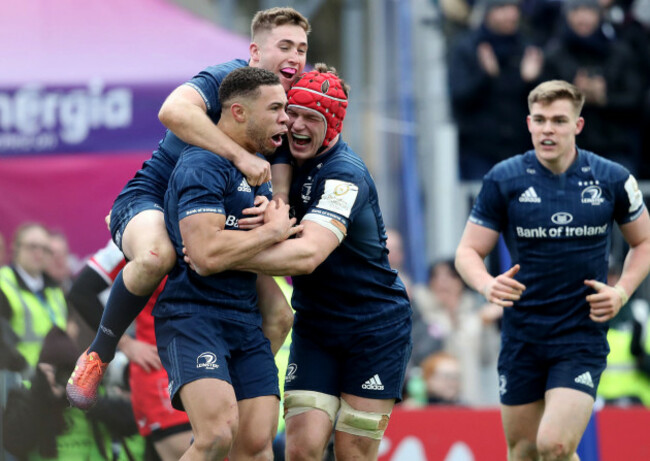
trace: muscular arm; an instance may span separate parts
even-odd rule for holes
[[[237,264],[242,264],[264,249],[293,235],[297,229],[292,227],[296,219],[289,219],[288,214],[289,205],[274,201],[269,203],[265,212],[265,224],[249,231],[225,230],[226,217],[222,214],[210,213],[200,213],[183,218],[180,222],[180,230],[188,258],[196,271],[201,275],[207,275],[237,268]]]
[[[617,285],[621,286],[629,297],[633,293],[647,276],[650,270],[650,218],[646,209],[640,217],[634,221],[620,226],[620,229],[626,241],[630,247],[625,259],[622,273]]]
[[[491,229],[468,222],[456,252],[455,263],[456,268],[463,279],[471,287],[485,296],[489,302],[506,307],[512,306],[514,301],[518,300],[525,287],[513,278],[520,268],[517,264],[504,273],[494,278],[488,271],[484,262],[485,257],[492,251],[498,241],[499,233]]]
[[[230,161],[246,176],[249,183],[254,186],[258,186],[271,179],[271,170],[268,162],[256,156],[251,155],[220,130],[207,115],[207,109],[201,96],[195,89],[187,85],[181,85],[170,94],[162,105],[158,115],[160,122],[186,143],[197,146],[218,154]]]
[[[339,245],[339,241],[333,232],[314,222],[308,221],[302,221],[304,228],[299,237],[291,240],[286,240],[271,247],[246,261],[236,265],[236,269],[256,272],[271,275],[300,275],[312,273]]]
[[[291,165],[283,163],[278,163],[271,166],[272,175],[273,197],[282,199],[285,203],[289,203],[289,194],[292,175],[292,170]]]

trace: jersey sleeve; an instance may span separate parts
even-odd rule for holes
[[[220,157],[209,154],[212,161],[207,164],[200,162],[193,162],[192,166],[185,164],[177,166],[175,181],[175,186],[178,198],[178,221],[191,215],[201,213],[210,213],[225,214],[224,199],[229,179],[229,168],[224,167],[225,161]],[[212,164],[217,162],[217,166]]]
[[[363,204],[367,202],[369,197],[369,188],[362,175],[356,175],[352,173],[332,171],[331,173],[323,172],[323,176],[316,185],[316,192],[312,203],[302,220],[314,222],[332,231],[341,243],[347,233],[347,229],[361,209]]]
[[[504,230],[507,213],[507,204],[506,199],[502,193],[497,180],[490,175],[486,175],[480,191],[474,204],[469,217],[469,221],[480,226],[489,228],[498,232]]]
[[[207,109],[207,113],[210,118],[214,120],[220,118],[221,108],[221,104],[219,98],[219,90],[222,79],[218,78],[218,76],[206,69],[195,76],[185,84],[193,88],[199,93],[205,104]]]
[[[615,201],[614,218],[619,225],[628,223],[637,219],[641,214],[645,207],[642,193],[634,176],[626,172],[626,176],[623,180],[616,183],[614,192],[615,194]]]

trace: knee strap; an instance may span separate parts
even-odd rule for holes
[[[296,391],[287,391],[284,395],[284,416],[285,420],[293,416],[315,409],[323,411],[327,414],[333,425],[340,405],[340,399],[332,395],[313,391],[304,391],[298,390]]]
[[[352,407],[343,399],[341,399],[341,409],[338,420],[336,424],[336,430],[360,436],[367,437],[377,440],[381,439],[388,425],[390,414],[372,412],[368,412],[357,410]]]

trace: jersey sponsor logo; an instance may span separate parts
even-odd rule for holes
[[[339,180],[330,179],[325,182],[324,192],[317,205],[318,208],[330,211],[349,218],[358,193],[358,186],[352,183]]]
[[[582,384],[591,388],[594,388],[594,384],[591,375],[589,371],[586,371],[575,378],[574,381],[579,384]]]
[[[361,387],[366,390],[384,390],[384,386],[379,377],[377,373],[375,375],[366,381]]]
[[[286,374],[285,377],[285,383],[288,383],[294,380],[297,376],[296,377],[297,369],[298,367],[296,363],[290,363],[287,368]]]
[[[551,218],[551,219],[554,224],[561,225],[565,225],[570,223],[573,221],[573,217],[570,213],[566,212],[558,212],[554,214],[553,214]]]
[[[226,224],[225,222],[226,227],[234,228],[238,228],[238,219],[236,216],[232,215],[228,215],[226,219]]]
[[[204,207],[200,207],[185,211],[183,217],[187,217],[191,215],[203,213],[221,213],[224,211],[220,208]]]
[[[596,185],[590,185],[584,189],[581,193],[581,203],[590,204],[593,206],[597,206],[604,202],[604,198],[602,198],[602,191],[600,187]]]
[[[608,224],[604,224],[603,226],[569,226],[547,227],[540,226],[533,228],[525,228],[517,225],[516,229],[517,237],[524,238],[549,238],[572,237],[587,237],[601,235],[605,235],[608,230]]]
[[[212,370],[220,367],[217,363],[217,357],[215,353],[209,352],[205,352],[200,354],[197,358],[197,368],[204,368],[208,370]]]
[[[526,203],[541,203],[541,199],[537,194],[534,188],[534,187],[531,186],[522,193],[519,198],[519,202]]]

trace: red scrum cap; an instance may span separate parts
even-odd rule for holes
[[[299,107],[316,112],[324,119],[326,128],[325,138],[322,147],[326,146],[341,132],[348,102],[342,83],[338,76],[333,73],[315,70],[304,73],[295,80],[287,95],[288,99],[288,107]]]

